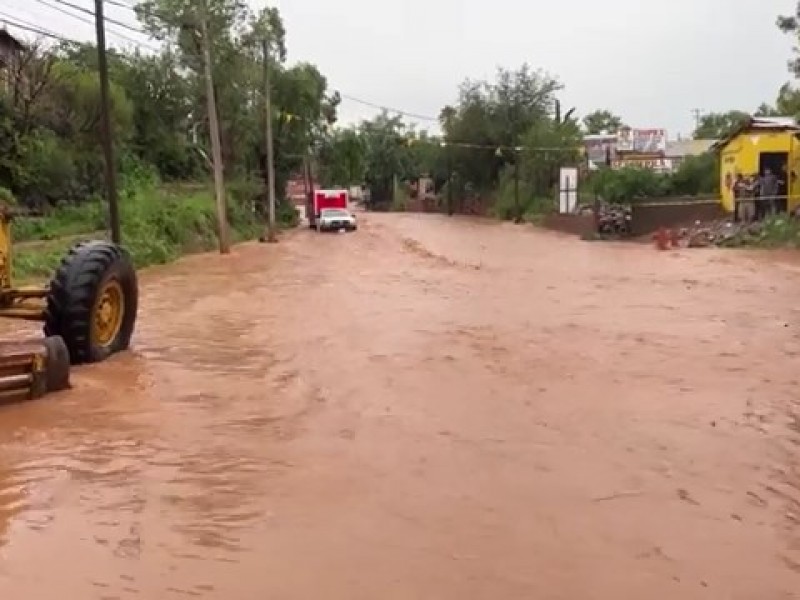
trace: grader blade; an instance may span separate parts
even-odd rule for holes
[[[48,393],[69,388],[69,373],[70,365],[69,354],[63,339],[57,336],[24,340],[0,341],[0,404],[16,402],[38,398]]]

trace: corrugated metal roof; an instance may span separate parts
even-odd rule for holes
[[[794,117],[782,116],[776,117],[751,117],[744,123],[726,137],[713,145],[713,149],[719,151],[735,138],[744,132],[751,129],[789,131],[800,131],[800,127],[797,121]]]
[[[782,116],[776,117],[751,117],[748,128],[769,129],[788,129],[799,128],[797,121],[794,117]]]

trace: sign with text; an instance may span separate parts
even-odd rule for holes
[[[668,172],[672,171],[674,167],[673,160],[660,157],[633,157],[629,158],[618,159],[612,162],[612,168],[617,169],[628,167],[636,167],[645,169],[649,169],[660,172]]]
[[[666,152],[666,130],[662,129],[644,129],[622,128],[617,135],[617,150],[622,153],[631,152],[646,154],[653,154]]]

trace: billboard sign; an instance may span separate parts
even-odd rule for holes
[[[634,150],[633,139],[633,130],[628,127],[623,127],[617,132],[616,139],[616,144],[618,152],[631,152]]]
[[[644,154],[653,154],[666,152],[666,131],[663,129],[632,129],[633,145],[633,152]]]
[[[662,129],[645,129],[621,128],[617,135],[617,148],[619,152],[625,153],[627,152],[641,154],[657,154],[665,152],[666,148],[666,130]]]
[[[607,156],[612,161],[616,159],[617,151],[616,136],[612,135],[590,135],[584,137],[584,142],[585,154],[589,161],[598,166],[606,165]]]

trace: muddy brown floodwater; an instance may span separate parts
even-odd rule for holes
[[[597,599],[800,599],[800,262],[717,250],[659,253],[649,246],[593,244],[512,225],[433,216],[369,214],[355,235],[288,234],[277,246],[246,245],[227,258],[208,254],[142,273],[142,310],[133,352],[74,373],[74,390],[0,410],[0,599],[56,600],[201,598],[226,600]]]

